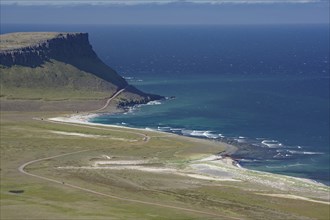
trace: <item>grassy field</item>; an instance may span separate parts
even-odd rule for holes
[[[87,72],[83,71],[72,65],[51,59],[51,62],[47,62],[41,66],[35,68],[19,66],[14,66],[10,68],[1,68],[1,98],[10,100],[14,99],[35,100],[43,100],[47,101],[51,100],[84,99],[82,100],[91,99],[98,99],[108,97],[112,95],[116,91],[117,87]]]
[[[84,167],[93,167],[93,162],[108,156],[114,161],[136,161],[147,160],[152,162],[151,166],[173,169],[184,170],[193,161],[227,149],[225,144],[159,133],[155,132],[93,126],[81,126],[55,123],[44,120],[35,120],[35,118],[46,118],[58,116],[58,112],[6,112],[2,111],[1,119],[1,219],[188,219],[329,219],[329,205],[325,204],[301,200],[259,195],[263,193],[295,194],[321,200],[316,196],[329,193],[329,187],[318,187],[305,193],[301,192],[283,190],[249,181],[226,181],[204,180],[174,173],[147,172],[139,170],[127,169],[84,169]],[[26,162],[41,158],[54,156],[72,152],[77,152],[70,155],[62,156],[33,163],[24,168],[27,172],[54,180],[59,181],[58,183],[20,173],[17,168]],[[11,190],[23,190],[23,193],[12,193]],[[251,178],[258,175],[263,175],[251,172]],[[89,191],[71,187],[71,185],[80,187]],[[147,142],[145,136],[151,137]]]
[[[0,41],[1,45],[0,50],[9,50],[18,48],[27,47],[44,41],[55,37],[60,33],[44,32],[40,33],[34,32],[30,32],[32,33],[23,33],[25,34],[19,33],[15,33],[5,34],[1,35],[1,37]]]

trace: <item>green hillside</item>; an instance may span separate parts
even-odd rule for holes
[[[117,86],[107,82],[94,75],[79,69],[75,66],[54,60],[46,63],[42,66],[36,68],[20,66],[14,66],[10,68],[1,68],[1,98],[12,99],[59,99],[63,98],[76,99],[105,98],[111,95],[117,90]]]
[[[111,68],[102,62],[93,50],[88,40],[88,35],[85,33],[59,33],[37,32],[28,32],[26,33],[14,33],[1,35],[0,60],[0,78],[1,92],[0,96],[2,101],[9,100],[42,100],[46,101],[55,100],[84,100],[97,99],[102,100],[110,97],[118,91],[126,88],[117,99],[117,104],[126,104],[143,103],[153,100],[162,98],[161,96],[146,94],[130,85],[119,75]]]

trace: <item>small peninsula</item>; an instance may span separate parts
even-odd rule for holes
[[[3,108],[13,110],[21,105],[13,105],[12,100],[30,100],[28,105],[21,104],[26,107],[36,110],[40,107],[40,101],[48,101],[48,109],[58,108],[50,103],[55,100],[59,106],[59,101],[73,100],[78,104],[74,106],[61,102],[63,109],[80,110],[91,110],[96,107],[101,107],[108,98],[114,95],[118,91],[122,91],[113,101],[118,106],[122,106],[146,103],[155,100],[162,99],[162,96],[144,93],[128,83],[114,70],[101,61],[92,48],[89,42],[87,33],[68,33],[46,32],[22,32],[20,33],[11,33],[1,35],[0,61],[1,75],[1,97]],[[100,100],[97,104],[95,100]],[[85,101],[85,105],[81,100]]]

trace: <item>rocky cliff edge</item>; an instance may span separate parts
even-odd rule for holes
[[[75,89],[86,89],[86,83],[91,90],[108,89],[110,93],[125,88],[127,95],[122,98],[119,104],[128,103],[144,103],[149,101],[164,98],[157,95],[147,94],[130,85],[119,75],[115,71],[100,60],[94,51],[89,42],[87,33],[66,33],[44,32],[22,32],[20,33],[12,33],[0,35],[0,53],[1,85],[5,88],[9,86],[22,87],[29,87],[39,85],[44,85],[43,88],[50,86],[58,87],[65,86],[66,83]],[[70,73],[69,66],[79,70],[79,74],[74,73]],[[83,82],[83,76],[89,79],[89,82]],[[24,82],[20,80],[24,74]]]

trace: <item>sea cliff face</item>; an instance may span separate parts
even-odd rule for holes
[[[0,83],[2,88],[1,97],[17,97],[11,91],[24,88],[31,90],[38,88],[46,91],[50,89],[62,91],[68,91],[68,94],[73,91],[98,92],[109,93],[109,97],[116,92],[125,88],[124,92],[118,98],[119,107],[125,103],[144,103],[154,100],[164,98],[160,96],[145,93],[128,84],[117,72],[107,65],[97,56],[89,42],[87,33],[64,33],[42,32],[26,32],[24,33],[14,33],[1,35],[0,60]]]
[[[79,57],[87,57],[93,59],[97,58],[97,56],[89,43],[87,33],[59,33],[55,38],[41,40],[33,45],[23,47],[19,48],[1,48],[0,53],[0,64],[9,67],[16,65],[34,67],[42,65],[45,62],[51,59],[62,60],[70,60]]]

